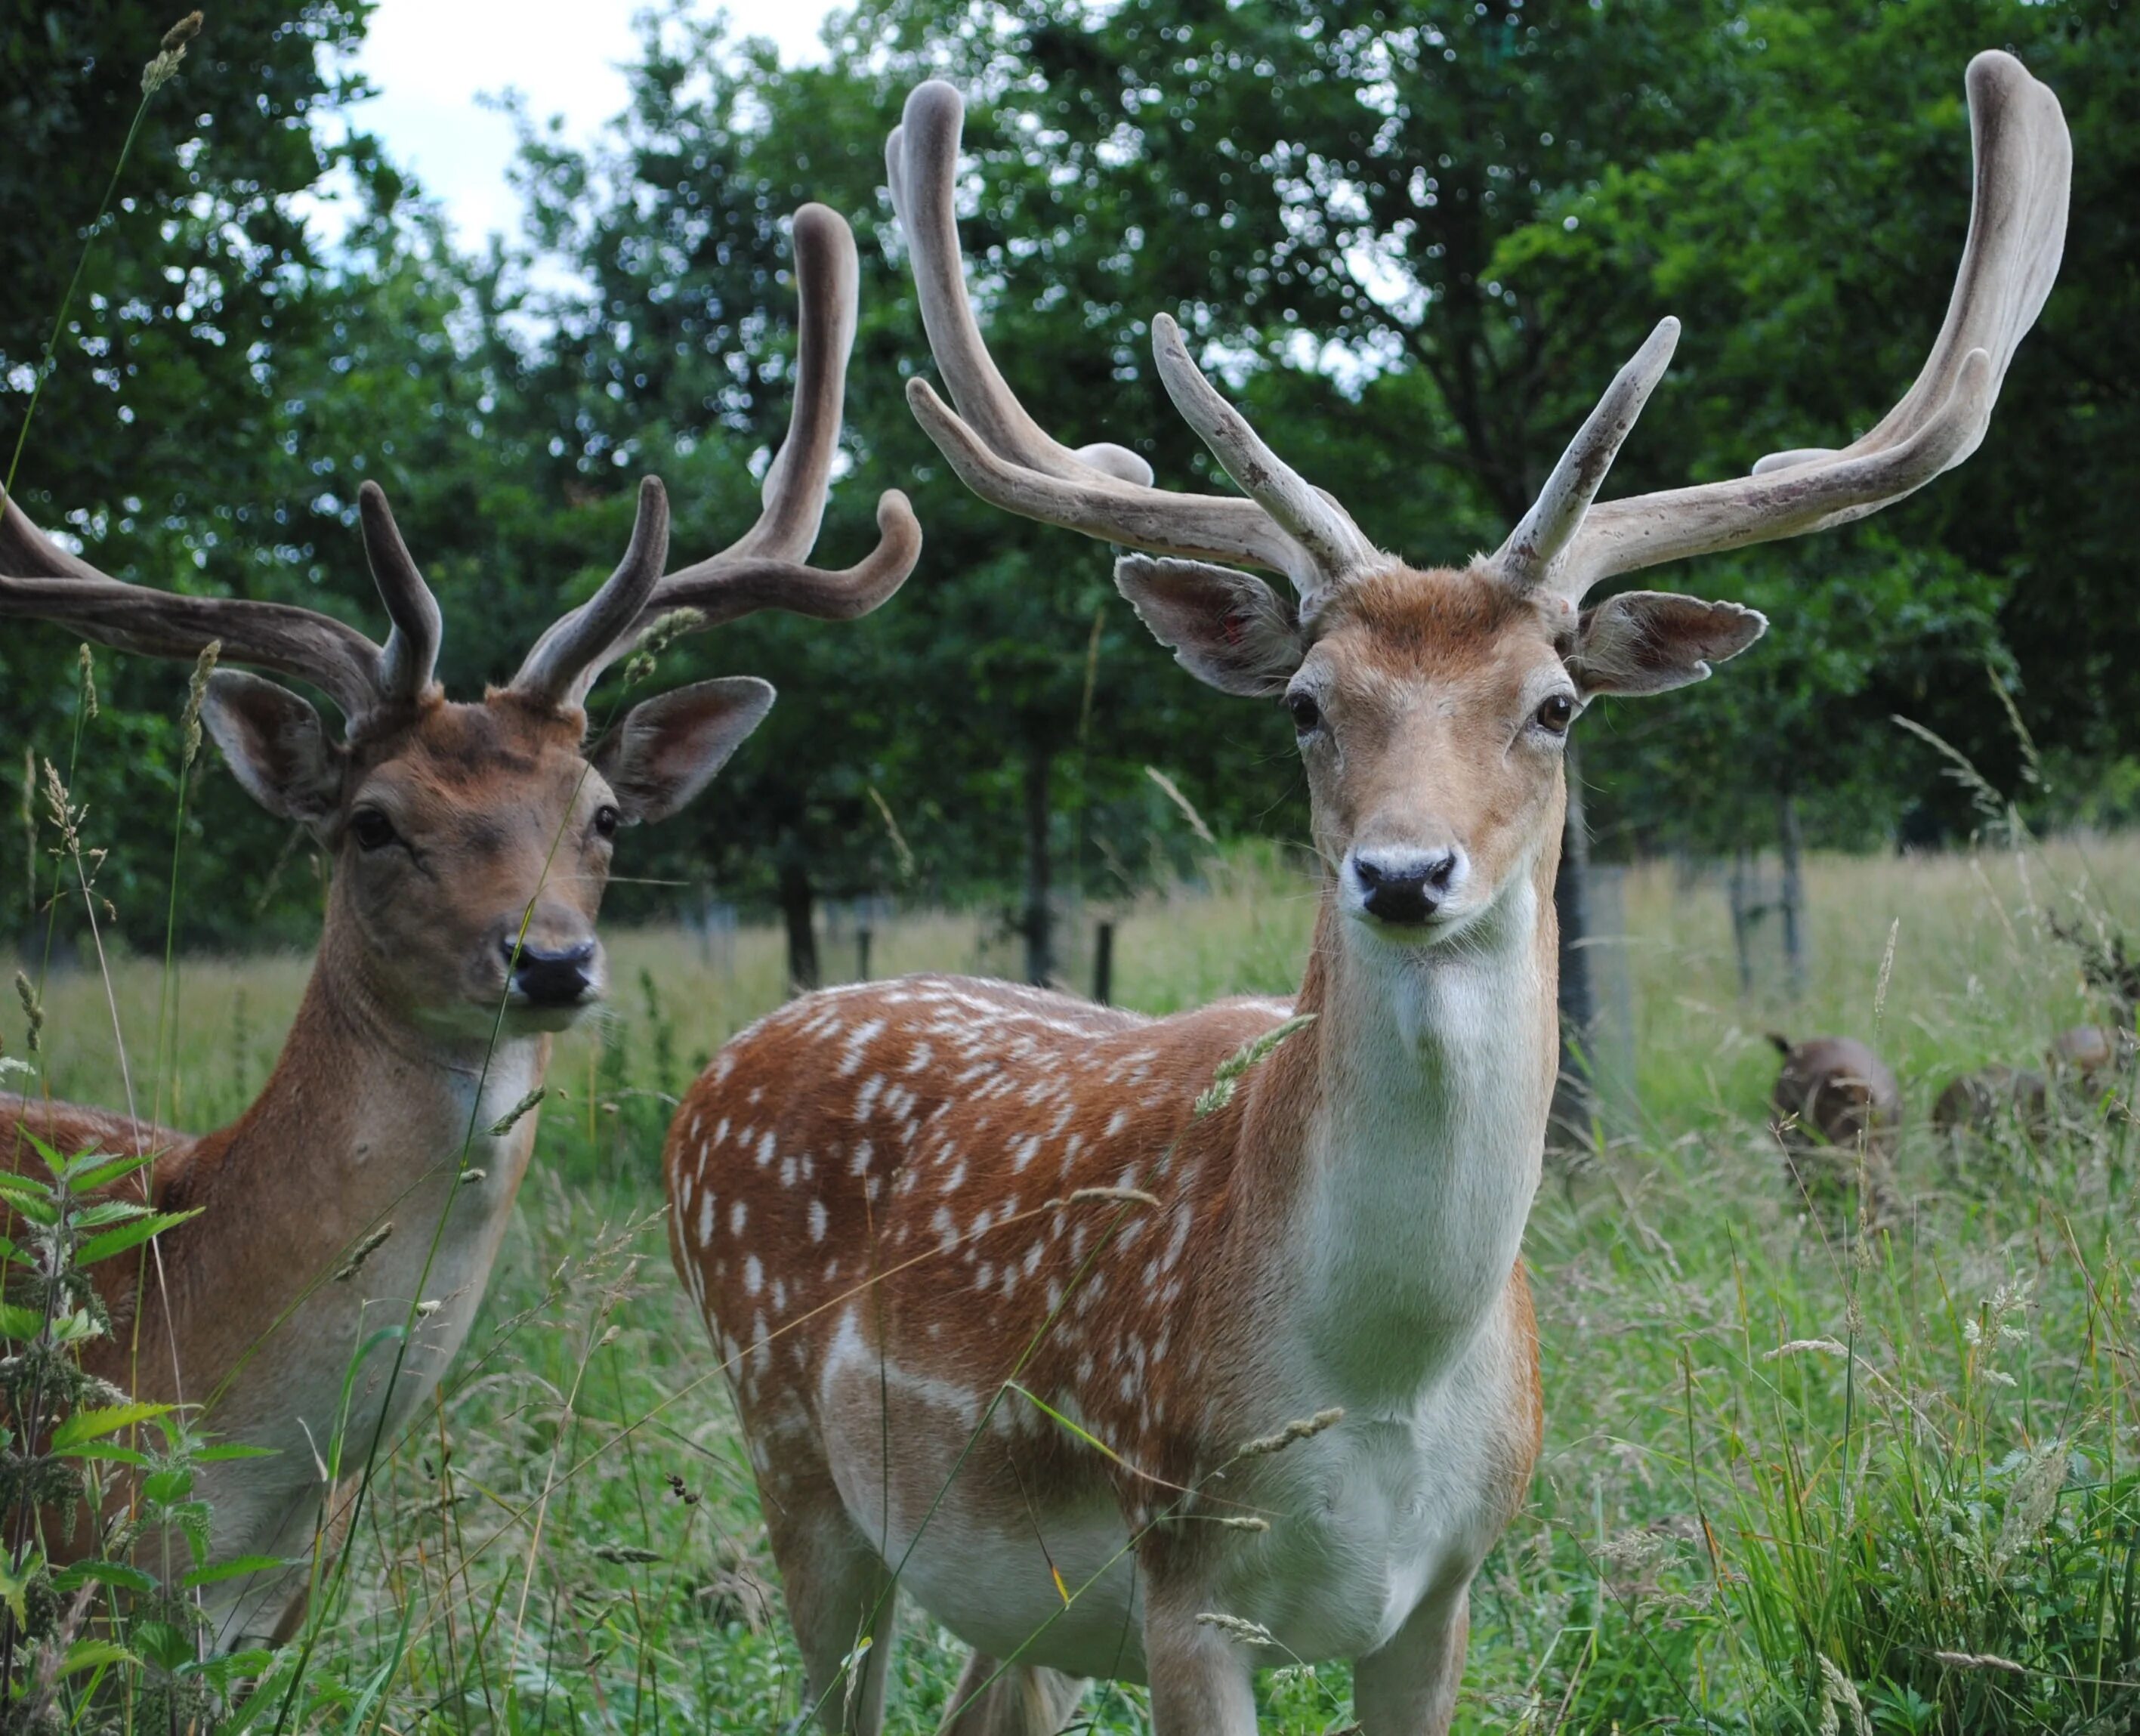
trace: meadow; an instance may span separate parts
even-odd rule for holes
[[[2140,929],[2140,836],[1906,857],[1814,857],[1806,866],[1809,971],[1795,1001],[1766,959],[1742,994],[1725,895],[1715,874],[1656,862],[1622,877],[1626,932],[1599,939],[1622,991],[1632,1072],[1594,1158],[1550,1169],[1527,1243],[1540,1316],[1549,1441],[1532,1498],[1475,1585],[1461,1730],[2125,1731],[2140,1717],[2140,1439],[2137,1439],[2133,1083],[2067,1117],[2040,1150],[2015,1136],[1953,1147],[1929,1128],[1931,1098],[1955,1072],[1990,1061],[2030,1064],[2059,1027],[2102,1014],[2052,919]],[[284,1727],[357,1731],[784,1731],[807,1709],[721,1374],[666,1259],[658,1160],[668,1106],[709,1053],[783,994],[779,935],[748,924],[726,934],[613,930],[611,1006],[562,1045],[535,1160],[479,1323],[436,1401],[383,1468],[353,1543],[346,1581],[277,1680]],[[185,959],[168,1076],[143,1076],[164,975],[154,960],[52,976],[42,1060],[56,1096],[121,1102],[114,1019],[135,1059],[136,1086],[188,1127],[233,1116],[263,1081],[307,969],[303,959]],[[1295,983],[1315,905],[1304,865],[1265,848],[1215,856],[1200,876],[1117,906],[1117,998],[1153,1013]],[[1846,1209],[1809,1211],[1789,1185],[1765,1119],[1775,1029],[1859,1035],[1888,1057],[1909,1097],[1893,1222],[1872,1228]],[[875,924],[875,971],[1015,968],[993,913],[908,912]],[[1259,1680],[1268,1731],[1333,1733],[1348,1724],[1345,1672],[1274,1657]],[[891,1729],[933,1730],[960,1658],[956,1643],[910,1613],[891,1694]],[[1139,1689],[1092,1689],[1074,1728],[1126,1734],[1147,1729]],[[829,976],[856,958],[851,935],[824,943]],[[22,1018],[0,1014],[7,1053],[22,1053]]]

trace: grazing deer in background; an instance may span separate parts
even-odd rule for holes
[[[1876,1221],[1886,1221],[1898,1206],[1891,1168],[1904,1111],[1902,1090],[1892,1070],[1868,1045],[1850,1037],[1816,1037],[1795,1044],[1781,1033],[1769,1034],[1783,1060],[1772,1093],[1770,1130],[1781,1147],[1790,1181],[1809,1204],[1847,1189],[1863,1175],[1866,1209]]]
[[[1189,671],[1224,692],[1283,703],[1298,731],[1324,877],[1313,947],[1295,1001],[1235,1000],[1159,1020],[999,983],[926,976],[831,990],[793,1002],[726,1046],[679,1107],[665,1156],[673,1254],[732,1380],[814,1707],[831,1729],[880,1729],[896,1586],[974,1647],[945,1728],[964,1736],[1035,1736],[1059,1728],[1088,1676],[1148,1680],[1159,1736],[1247,1736],[1259,1660],[1353,1659],[1357,1718],[1368,1736],[1445,1730],[1466,1647],[1468,1584],[1525,1493],[1543,1428],[1535,1329],[1519,1249],[1539,1167],[1558,1054],[1553,901],[1567,730],[1589,699],[1676,688],[1750,645],[1765,622],[1746,608],[1637,591],[1582,610],[1584,592],[1618,573],[1848,522],[1912,493],[1975,449],[2008,362],[2052,286],[2064,232],[2070,148],[2057,101],[2008,56],[1987,53],[1968,72],[1976,154],[1975,217],[1946,322],[1916,385],[1885,419],[1846,449],[1780,454],[1745,478],[1593,505],[1609,463],[1667,362],[1677,327],[1665,321],[1615,380],[1505,544],[1461,567],[1420,570],[1377,549],[1342,508],[1275,457],[1202,376],[1171,319],[1153,321],[1157,370],[1171,399],[1247,498],[1162,493],[1132,453],[1058,444],[1016,403],[986,351],[965,293],[953,209],[962,101],[939,81],[912,93],[887,161],[931,347],[957,410],[917,380],[909,398],[932,439],[975,493],[1011,512],[1141,550],[1117,564],[1117,585]],[[1284,573],[1297,600],[1248,575],[1219,561]]]
[[[712,626],[767,607],[830,620],[865,615],[896,591],[918,557],[920,534],[902,494],[883,496],[876,550],[845,572],[809,567],[839,434],[859,275],[852,234],[837,213],[811,204],[793,222],[800,308],[798,396],[757,524],[725,552],[664,577],[670,516],[660,483],[643,482],[629,551],[598,593],[544,632],[510,684],[473,704],[448,702],[433,676],[441,616],[375,483],[360,495],[365,548],[393,630],[382,648],[333,618],[284,604],[174,595],[112,580],[52,544],[9,502],[0,535],[0,617],[44,619],[120,650],[191,659],[217,641],[222,660],[304,678],[335,700],[346,724],[338,744],[306,699],[258,677],[219,668],[207,681],[202,718],[243,786],[271,812],[309,826],[335,864],[318,959],[281,1057],[258,1101],[232,1126],[194,1136],[106,1111],[0,1096],[0,1135],[12,1166],[38,1165],[18,1126],[63,1151],[157,1152],[147,1189],[157,1208],[200,1214],[162,1236],[138,1287],[132,1259],[95,1268],[115,1331],[91,1352],[91,1370],[145,1400],[204,1403],[209,1429],[277,1455],[203,1468],[199,1491],[213,1506],[214,1559],[307,1554],[322,1498],[315,1456],[336,1433],[345,1374],[369,1331],[415,1322],[396,1380],[390,1348],[364,1366],[344,1428],[355,1467],[431,1392],[469,1329],[534,1142],[528,1098],[542,1085],[554,1033],[602,998],[606,971],[594,923],[619,828],[673,813],[701,789],[772,706],[773,688],[748,676],[709,680],[636,704],[589,747],[588,689],[654,621],[687,607],[684,626]],[[302,1578],[265,1575],[219,1588],[218,1644],[274,1634],[302,1616]]]

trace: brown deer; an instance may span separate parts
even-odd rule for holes
[[[1816,1037],[1795,1044],[1779,1032],[1769,1037],[1784,1059],[1771,1096],[1771,1130],[1783,1152],[1790,1181],[1809,1202],[1847,1189],[1858,1179],[1862,1163],[1868,1211],[1877,1219],[1891,1216],[1897,1204],[1891,1167],[1904,1112],[1902,1090],[1892,1070],[1867,1044],[1848,1037]]]
[[[202,719],[243,787],[270,811],[308,826],[332,858],[332,883],[317,961],[288,1038],[263,1094],[234,1125],[199,1136],[73,1104],[0,1096],[0,1129],[12,1165],[37,1167],[22,1129],[62,1150],[156,1151],[147,1190],[157,1208],[200,1214],[159,1238],[154,1260],[96,1267],[115,1330],[91,1354],[91,1369],[145,1400],[204,1404],[206,1427],[276,1454],[203,1469],[216,1559],[307,1554],[323,1498],[317,1456],[336,1433],[344,1373],[370,1331],[410,1321],[405,1357],[380,1351],[365,1365],[341,1432],[352,1470],[430,1394],[469,1329],[534,1142],[534,1116],[512,1117],[542,1083],[552,1037],[602,998],[606,972],[595,921],[619,829],[670,815],[700,790],[770,709],[773,688],[749,676],[709,680],[636,704],[588,745],[590,687],[655,622],[687,608],[680,627],[709,627],[768,607],[837,620],[866,615],[896,591],[917,559],[920,536],[902,494],[883,496],[875,552],[846,571],[809,567],[840,431],[844,372],[856,324],[857,258],[846,221],[815,204],[794,218],[800,363],[789,434],[766,481],[761,518],[726,551],[665,576],[670,514],[660,483],[643,482],[629,551],[600,591],[541,635],[510,684],[471,704],[449,702],[433,677],[441,615],[375,483],[360,493],[365,549],[392,629],[383,647],[326,615],[277,603],[174,595],[113,580],[53,544],[9,501],[0,540],[0,616],[46,620],[122,650],[191,659],[215,642],[222,660],[303,678],[333,699],[345,719],[339,743],[305,699],[257,676],[218,668],[207,683]],[[302,1613],[302,1581],[268,1573],[226,1586],[213,1615],[221,1645],[277,1633]]]
[[[1519,1247],[1539,1168],[1557,1057],[1553,904],[1567,730],[1591,698],[1676,688],[1750,645],[1765,622],[1748,609],[1639,591],[1582,610],[1583,592],[1617,573],[1848,522],[1922,487],[1978,445],[2006,365],[2053,283],[2064,231],[2070,150],[2057,101],[2010,57],[1988,53],[1971,66],[1976,212],[1946,321],[1916,385],[1879,426],[1843,450],[1784,454],[1747,478],[1593,505],[1612,458],[1667,362],[1676,326],[1663,322],[1614,382],[1502,547],[1458,568],[1418,569],[1377,549],[1338,503],[1279,459],[1205,380],[1171,319],[1152,321],[1160,380],[1244,495],[1163,493],[1134,454],[1052,440],[1015,401],[987,352],[965,293],[953,208],[962,101],[933,81],[911,94],[887,162],[932,351],[958,408],[916,380],[911,406],[968,486],[1003,508],[1129,547],[1117,585],[1189,671],[1223,692],[1282,702],[1297,728],[1325,875],[1307,974],[1293,1003],[1237,999],[1159,1020],[996,983],[926,976],[831,990],[793,1002],[729,1044],[680,1106],[665,1153],[673,1256],[731,1378],[813,1704],[830,1729],[880,1729],[896,1586],[974,1647],[945,1729],[1017,1736],[1058,1729],[1088,1676],[1148,1681],[1159,1736],[1248,1736],[1259,1660],[1353,1659],[1357,1718],[1368,1736],[1445,1730],[1458,1689],[1472,1576],[1524,1496],[1542,1437],[1537,1345]],[[1220,561],[1284,573],[1292,598]]]

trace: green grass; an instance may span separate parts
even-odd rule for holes
[[[2096,1012],[2044,918],[2085,903],[2140,929],[2140,838],[1982,856],[1809,863],[1810,978],[1803,1004],[1739,992],[1722,890],[1659,864],[1627,875],[1623,953],[1640,1104],[1595,1170],[1548,1181],[1528,1242],[1540,1315],[1549,1436],[1533,1498],[1480,1576],[1460,1727],[1468,1730],[2126,1730],[2140,1717],[2140,1444],[2135,1403],[2134,1131],[2129,1115],[2075,1123],[2047,1153],[1979,1152],[1958,1165],[1926,1129],[1930,1098],[1961,1067],[2035,1060],[2054,1030]],[[611,1012],[562,1045],[535,1163],[482,1319],[433,1411],[395,1453],[355,1544],[351,1596],[310,1676],[305,1724],[320,1729],[773,1732],[798,1716],[802,1691],[743,1454],[704,1333],[671,1277],[660,1226],[659,1145],[669,1101],[717,1044],[779,998],[778,937],[748,928],[705,955],[690,935],[615,933]],[[1762,1128],[1774,1027],[1872,1039],[1903,1077],[1912,1115],[1897,1166],[1907,1216],[1884,1238],[1802,1212]],[[1116,910],[1120,997],[1153,1011],[1293,983],[1313,914],[1313,887],[1274,855],[1251,851],[1213,864],[1205,880]],[[259,1087],[304,976],[299,959],[186,963],[171,1090],[183,1125],[213,1125]],[[114,1102],[117,1077],[102,983],[78,975],[51,984],[47,1059],[56,1093]],[[1012,969],[1011,946],[977,917],[902,917],[876,936],[877,969]],[[895,1731],[932,1730],[960,1657],[949,1639],[911,1620],[891,1694]],[[1265,1729],[1318,1733],[1348,1721],[1346,1672],[1328,1667],[1265,1676]],[[121,1021],[137,1057],[154,1027],[160,968],[128,959],[114,968]],[[1141,1693],[1088,1696],[1094,1730],[1144,1730]],[[0,1031],[19,1053],[19,1017],[7,1007]]]

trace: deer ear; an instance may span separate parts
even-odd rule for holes
[[[346,751],[329,739],[318,713],[307,700],[277,684],[242,671],[218,670],[210,675],[202,701],[201,720],[241,785],[264,807],[280,817],[316,826],[331,819],[339,809],[346,764]]]
[[[1223,692],[1248,697],[1269,697],[1283,693],[1306,652],[1305,640],[1291,604],[1253,575],[1198,562],[1135,555],[1117,561],[1115,582],[1154,635],[1173,650],[1179,662],[1199,679]]]
[[[1583,612],[1568,667],[1587,699],[1600,694],[1640,695],[1661,692],[1706,679],[1713,664],[1738,655],[1766,631],[1765,616],[1735,603],[1711,602],[1663,592],[1624,592]]]
[[[626,822],[661,820],[677,812],[700,792],[768,713],[777,696],[772,685],[753,677],[714,679],[678,689],[633,707],[596,748],[591,762],[614,791]]]

